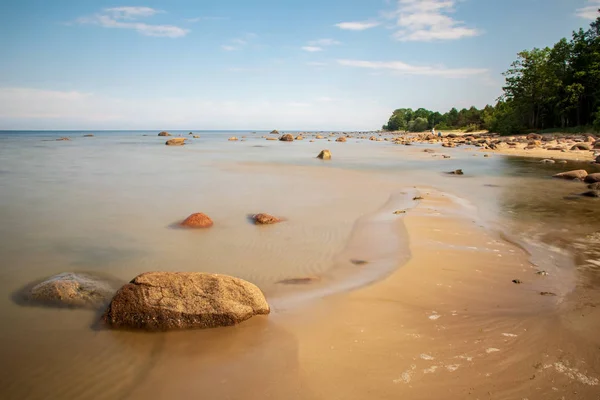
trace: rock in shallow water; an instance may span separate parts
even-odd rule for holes
[[[281,222],[282,220],[274,216],[264,213],[260,213],[252,216],[254,223],[258,225],[262,225],[273,224]]]
[[[185,220],[180,223],[181,226],[191,228],[207,228],[212,226],[213,222],[210,217],[205,214],[201,213],[194,213],[186,218]]]
[[[331,152],[328,150],[323,150],[318,154],[317,158],[325,160],[330,160],[331,158]]]
[[[25,293],[25,300],[42,305],[78,308],[89,308],[94,309],[106,304],[117,289],[114,284],[88,274],[82,273],[65,272],[51,277],[44,281],[34,286]]]
[[[138,276],[120,289],[112,300],[103,317],[104,322],[113,328],[143,329],[153,331],[199,328],[209,328],[234,325],[260,314],[269,314],[270,308],[261,290],[253,284],[238,278],[224,275],[192,272],[149,272]]]
[[[584,180],[587,183],[595,183],[600,182],[600,173],[593,173],[588,175],[587,175]]]
[[[185,138],[174,138],[172,139],[168,140],[164,143],[167,145],[172,146],[180,146],[185,144]]]
[[[582,180],[587,177],[588,173],[584,170],[572,170],[574,171],[569,171],[553,175],[553,177],[558,178],[571,180],[580,179]]]

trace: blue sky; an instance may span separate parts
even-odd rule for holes
[[[16,0],[0,2],[0,129],[379,129],[396,107],[423,107],[444,112],[453,107],[483,106],[499,97],[503,80],[501,76],[520,50],[550,45],[580,27],[587,27],[600,7],[600,0],[194,0],[108,2],[79,0]]]

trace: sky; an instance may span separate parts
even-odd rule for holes
[[[521,50],[551,45],[580,27],[587,28],[600,7],[600,0],[164,0],[131,1],[51,0],[8,0],[0,2],[0,130],[39,130],[181,129],[190,130],[237,129],[260,130],[379,130],[394,109],[422,107],[442,112],[455,108],[494,104],[501,92],[503,73]]]

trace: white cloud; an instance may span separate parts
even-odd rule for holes
[[[147,7],[116,7],[112,8],[104,8],[105,13],[112,15],[116,19],[135,19],[139,17],[149,17],[159,13],[165,12],[163,11]]]
[[[302,50],[309,52],[318,52],[323,51],[323,49],[322,47],[314,46],[304,46],[303,45]]]
[[[487,69],[467,68],[460,68],[454,69],[441,66],[420,66],[412,65],[399,61],[386,61],[388,62],[378,61],[348,60],[336,60],[340,65],[375,70],[388,70],[405,75],[414,75],[437,76],[452,78],[460,78],[475,75],[481,75],[489,73]]]
[[[82,17],[76,21],[81,24],[95,24],[107,28],[113,28],[132,29],[145,36],[164,37],[168,37],[173,38],[182,37],[188,34],[190,30],[171,25],[154,25],[134,21],[138,18],[143,17],[149,17],[164,11],[161,11],[146,7],[118,7],[104,9],[102,14],[97,14],[91,17]]]
[[[588,6],[580,8],[576,10],[576,14],[578,17],[590,20],[595,20],[599,16],[598,9],[600,9],[600,0],[588,0]]]
[[[452,40],[480,35],[480,31],[476,29],[464,26],[463,21],[457,21],[447,14],[454,12],[454,6],[458,0],[398,0],[398,7],[396,11],[387,16],[396,19],[396,25],[399,30],[394,34],[394,38],[400,41],[419,41]]]
[[[312,46],[328,46],[339,45],[342,43],[338,41],[333,39],[330,39],[326,38],[328,39],[320,39],[307,42]]]
[[[238,49],[234,46],[227,45],[223,45],[221,46],[223,50],[228,51],[234,51]]]
[[[362,22],[344,22],[336,24],[334,25],[340,29],[347,30],[360,31],[368,29],[379,26],[381,24],[378,22],[373,21],[371,22],[366,21]]]

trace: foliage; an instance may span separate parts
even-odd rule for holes
[[[596,131],[600,131],[600,15],[586,31],[582,29],[573,33],[570,40],[563,38],[552,47],[536,48],[519,52],[516,59],[504,74],[505,82],[502,95],[495,106],[488,105],[482,111],[474,107],[460,110],[453,108],[446,113],[442,114],[421,108],[415,111],[408,109],[396,109],[383,129],[394,130],[465,129],[471,131],[485,129],[506,135],[529,131],[556,129],[567,130],[583,126],[593,126]]]

